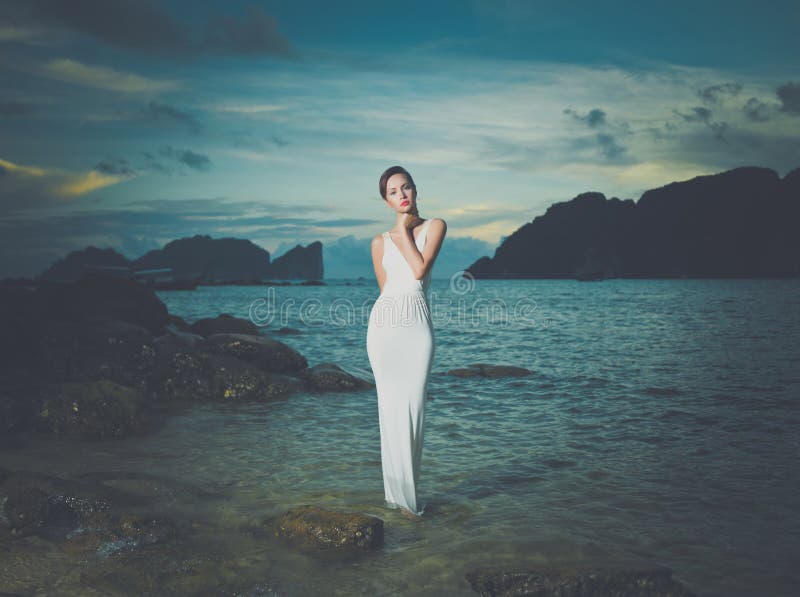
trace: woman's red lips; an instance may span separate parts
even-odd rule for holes
[[[400,206],[406,205],[410,203],[408,200],[403,200],[405,201],[402,201],[400,205],[402,205]]]

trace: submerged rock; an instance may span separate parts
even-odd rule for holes
[[[274,525],[274,534],[287,540],[295,546],[315,549],[372,550],[382,546],[384,537],[383,521],[379,518],[363,514],[339,512],[311,505],[304,505],[289,510],[277,519]]]
[[[77,434],[96,439],[123,436],[144,431],[149,419],[143,410],[144,397],[136,390],[107,380],[89,382],[67,382],[52,384],[39,388],[36,406],[32,419],[33,425],[40,431],[68,434]]]
[[[311,387],[318,390],[327,391],[346,391],[370,388],[375,386],[374,384],[359,378],[347,372],[335,363],[329,362],[325,362],[316,365],[302,372],[302,376],[306,379]]]
[[[446,374],[461,377],[485,377],[490,378],[527,376],[533,373],[531,370],[521,367],[506,365],[497,365],[482,363],[474,363],[465,368],[461,368],[449,370]]]
[[[691,597],[694,595],[678,582],[671,578],[671,572],[668,568],[615,569],[567,568],[561,569],[518,571],[500,570],[478,570],[467,573],[465,577],[475,591],[486,597],[532,596],[537,597]]]

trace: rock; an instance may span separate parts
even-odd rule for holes
[[[90,382],[67,382],[52,384],[39,388],[35,412],[31,421],[38,430],[47,432],[69,434],[78,434],[91,438],[117,437],[144,431],[149,420],[142,410],[144,399],[137,390],[106,380]]]
[[[517,377],[526,376],[534,373],[526,368],[507,365],[495,365],[483,363],[468,364],[468,368],[462,368],[449,370],[446,374],[461,377],[477,377],[477,376],[490,378],[509,377]]]
[[[303,378],[307,380],[312,388],[323,391],[349,391],[374,387],[374,384],[354,376],[344,370],[337,364],[330,362],[324,362],[316,365],[302,372]]]
[[[173,314],[168,314],[168,322],[165,327],[170,330],[174,331],[176,330],[182,332],[191,332],[191,326],[181,317],[177,315]]]
[[[146,392],[146,380],[155,365],[155,340],[148,330],[140,326],[119,320],[90,323],[54,322],[45,330],[41,339],[41,361],[37,364],[43,377],[53,381],[93,381],[105,379]]]
[[[382,546],[384,537],[383,522],[380,518],[363,514],[338,512],[311,505],[305,505],[288,510],[274,523],[274,535],[287,539],[292,544],[299,547],[318,549],[355,550],[359,551],[376,549]]]
[[[155,342],[155,362],[152,372],[147,380],[148,398],[151,402],[161,403],[208,400],[213,399],[213,392],[206,366],[207,356],[202,350],[204,337],[189,333],[173,331],[157,338]]]
[[[36,291],[37,297],[44,309],[43,313],[46,318],[59,321],[86,322],[121,320],[140,326],[155,334],[163,333],[165,324],[169,323],[167,308],[152,290],[132,279],[119,278],[99,273],[90,273],[74,283],[42,283]]]
[[[36,487],[20,487],[15,491],[7,492],[5,502],[2,506],[3,511],[0,517],[0,525],[10,528],[13,534],[20,535],[27,535],[44,525],[49,513],[49,504],[47,494]]]
[[[590,597],[594,596],[635,597],[693,597],[692,593],[679,583],[671,578],[671,570],[664,568],[627,569],[605,569],[570,568],[564,569],[517,571],[503,570],[499,571],[487,570],[478,570],[467,573],[465,577],[475,591],[486,597],[500,597],[524,595],[539,597]]]
[[[216,334],[224,334],[222,333],[260,335],[260,328],[251,321],[244,319],[234,317],[228,314],[223,313],[214,318],[205,318],[198,320],[191,325],[189,331],[200,336],[207,337]]]
[[[282,374],[266,372],[247,362],[225,354],[210,356],[205,365],[205,373],[208,377],[211,398],[217,400],[267,400],[286,397],[303,387],[303,381]]]
[[[213,334],[206,339],[206,350],[212,353],[229,355],[253,364],[264,371],[278,373],[290,374],[305,370],[308,365],[305,357],[284,343],[274,339],[262,336],[242,334],[225,334]]]
[[[0,439],[0,447],[2,447],[4,440],[8,439],[8,434],[25,428],[30,421],[31,413],[31,406],[29,398],[31,388],[15,384],[8,387],[0,387]]]
[[[276,333],[280,335],[298,335],[302,333],[301,331],[297,329],[284,326],[279,329]]]

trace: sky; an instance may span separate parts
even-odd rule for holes
[[[72,250],[110,247],[133,259],[174,239],[201,234],[248,239],[277,256],[297,244],[323,241],[326,277],[373,276],[369,240],[394,226],[395,218],[378,193],[378,177],[388,167],[401,164],[414,175],[421,217],[445,219],[449,230],[432,275],[444,278],[494,250],[505,237],[555,203],[588,191],[637,200],[646,189],[742,166],[768,167],[784,176],[800,164],[800,2],[721,1],[615,2],[512,0],[362,1],[0,0],[0,278],[36,275]]]

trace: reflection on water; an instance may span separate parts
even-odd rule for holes
[[[239,578],[285,594],[474,595],[463,574],[487,564],[530,567],[542,563],[627,561],[662,565],[698,595],[791,595],[800,579],[795,564],[800,526],[796,512],[800,367],[800,284],[794,280],[728,280],[480,281],[466,294],[457,292],[453,299],[501,299],[507,306],[523,299],[536,301],[531,315],[502,322],[434,319],[437,347],[428,406],[419,496],[431,509],[416,523],[384,507],[375,391],[300,395],[268,404],[205,404],[165,415],[150,436],[92,443],[38,435],[22,438],[23,448],[3,453],[3,466],[52,472],[70,478],[104,471],[107,485],[150,494],[165,514],[195,522],[197,548],[213,549]],[[339,567],[292,552],[269,536],[243,532],[290,508],[305,503],[384,518],[386,546],[374,554]],[[297,309],[286,323],[305,332],[281,338],[315,363],[334,360],[353,373],[370,376],[365,344],[366,321],[308,327]],[[224,312],[243,317],[264,289],[251,287],[207,287],[194,292],[161,292],[170,310],[191,320]],[[332,285],[324,287],[279,287],[278,301],[317,299],[324,308],[347,298],[356,306],[376,297],[375,285]],[[446,370],[477,362],[514,364],[535,371],[529,378],[488,379],[447,377]],[[434,280],[430,289],[446,298],[448,282]],[[125,479],[124,472],[148,473],[151,477]]]

